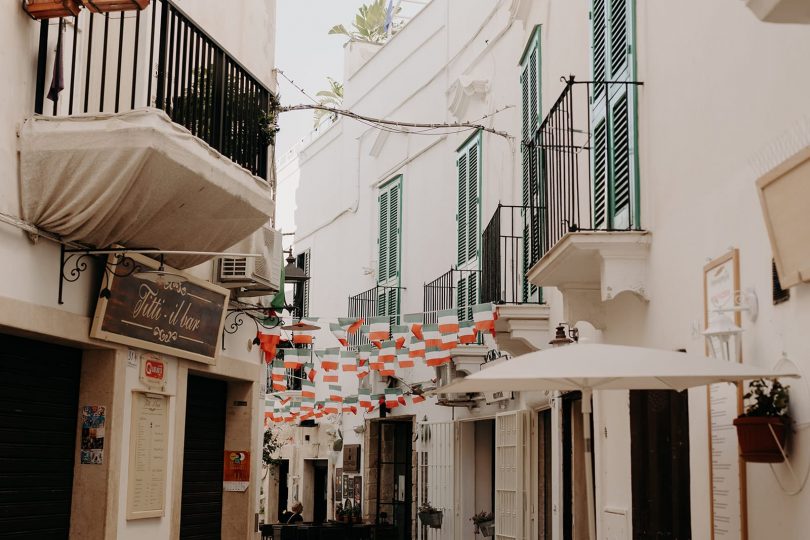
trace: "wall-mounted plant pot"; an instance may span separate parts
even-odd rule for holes
[[[145,9],[149,4],[151,0],[81,0],[83,5],[90,11],[96,13],[118,12],[121,11],[140,10]]]
[[[443,511],[436,511],[432,512],[419,512],[418,516],[422,524],[429,527],[429,528],[440,529],[442,525],[443,515]]]
[[[77,0],[28,0],[23,3],[24,10],[34,19],[42,19],[77,16],[80,10],[80,6]]]
[[[495,533],[495,525],[494,520],[490,520],[492,521],[487,521],[479,523],[478,527],[480,532],[482,536],[487,537],[493,537]]]
[[[785,417],[738,417],[733,422],[736,427],[740,446],[741,456],[746,462],[761,463],[779,463],[784,461],[784,457],[780,449],[780,445],[784,450],[790,423],[789,419]]]

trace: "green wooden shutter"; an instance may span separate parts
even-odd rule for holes
[[[458,175],[458,194],[457,235],[457,244],[458,264],[461,265],[467,261],[468,215],[468,193],[467,189],[468,185],[468,156],[466,152],[462,152],[457,161]]]
[[[627,93],[622,93],[611,105],[611,113],[612,129],[611,138],[612,184],[611,216],[614,228],[624,228],[629,225],[631,198],[631,159],[628,97]]]
[[[399,289],[395,288],[387,289],[387,310],[386,315],[388,315],[390,319],[390,324],[393,325],[399,324]]]
[[[473,273],[469,276],[468,283],[467,302],[467,306],[477,305],[479,301],[478,290],[478,285],[479,273]],[[466,309],[464,318],[467,320],[472,320],[472,309],[470,308]]]
[[[591,13],[592,25],[592,62],[593,80],[597,82],[606,80],[607,70],[607,25],[606,0],[593,0]],[[593,90],[595,95],[598,95],[604,91],[604,86],[596,84]]]
[[[607,217],[608,205],[607,197],[608,175],[608,160],[607,124],[605,119],[601,119],[594,129],[593,148],[593,194],[594,228],[599,229],[607,227],[608,223]]]
[[[400,249],[399,240],[400,210],[401,199],[399,183],[395,183],[390,189],[389,204],[389,222],[388,235],[389,233],[388,273],[387,277],[390,279],[396,278],[399,270]]]
[[[379,288],[377,296],[377,309],[376,316],[383,316],[387,315],[387,302],[386,291],[387,289],[383,288]]]
[[[457,285],[457,292],[456,290],[457,302],[456,304],[457,308],[457,315],[460,320],[465,320],[465,309],[468,304],[467,297],[467,277],[463,277],[458,280]]]
[[[479,194],[478,190],[479,184],[480,165],[479,144],[477,137],[475,141],[469,148],[468,155],[469,171],[468,180],[467,200],[468,211],[467,213],[468,223],[467,261],[477,257],[480,242],[479,227]]]
[[[379,236],[378,245],[379,249],[378,258],[379,263],[378,280],[383,281],[388,278],[389,242],[389,234],[388,230],[389,224],[389,191],[380,192],[379,199]]]
[[[539,79],[538,58],[539,52],[537,43],[535,43],[529,57],[528,73],[529,83],[529,93],[530,105],[529,109],[530,117],[530,137],[533,137],[539,126],[539,118],[540,114],[539,105]]]
[[[628,61],[629,29],[628,18],[630,14],[630,10],[628,4],[629,0],[610,0],[610,14],[609,29],[610,41],[610,68],[611,77],[618,78],[627,67]]]

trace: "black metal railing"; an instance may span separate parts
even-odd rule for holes
[[[479,303],[479,295],[480,271],[476,269],[462,269],[452,268],[435,279],[423,285],[423,307],[425,324],[435,324],[437,320],[437,311],[458,308],[458,316],[460,320],[472,320],[471,306]]]
[[[170,0],[154,0],[146,10],[99,14],[83,10],[77,17],[41,22],[35,103],[35,113],[45,114],[47,96],[54,98],[48,112],[54,115],[119,112],[147,106],[162,109],[177,123],[250,172],[266,179],[268,175],[268,149],[273,137],[272,115],[276,97],[272,92]],[[60,78],[64,89],[57,92]],[[57,36],[48,36],[54,30]]]
[[[400,300],[401,287],[378,285],[368,290],[348,298],[348,318],[361,318],[367,321],[371,317],[387,315],[391,316],[391,324],[397,324],[399,320],[398,308]],[[360,331],[348,337],[349,346],[354,348],[371,342]]]
[[[545,216],[543,208],[531,206],[499,205],[485,228],[482,237],[481,302],[506,303],[542,303],[541,291],[527,283],[525,275],[533,259],[539,259],[542,239],[540,232],[540,226]]]
[[[531,168],[526,205],[539,208],[541,218],[536,245],[537,253],[531,253],[531,263],[536,262],[567,233],[579,231],[616,231],[640,229],[635,208],[635,149],[632,140],[634,91],[641,83],[633,81],[578,81],[572,76],[564,80],[566,86],[530,140],[523,143],[524,165]]]

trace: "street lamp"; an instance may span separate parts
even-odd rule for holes
[[[743,331],[729,316],[720,311],[716,311],[712,315],[709,326],[702,334],[707,338],[713,358],[729,361],[739,362],[740,346],[740,337]]]
[[[565,346],[578,341],[579,336],[578,333],[578,329],[574,327],[573,328],[567,323],[559,323],[555,330],[555,338],[548,343],[554,347],[558,347]],[[566,334],[566,326],[569,328]]]
[[[293,285],[293,306],[295,311],[301,311],[303,307],[303,298],[299,296],[303,286],[310,278],[305,271],[295,264],[295,258],[292,253],[292,246],[288,251],[288,255],[286,259],[287,264],[284,269],[284,281]],[[304,313],[296,313],[300,317]]]

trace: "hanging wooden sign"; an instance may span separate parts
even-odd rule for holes
[[[167,269],[171,274],[170,279],[166,280],[153,273],[137,271],[125,276],[116,276],[114,271],[109,273],[108,293],[99,298],[91,331],[91,337],[172,355],[214,365],[219,346],[229,298],[228,290],[176,270]],[[128,255],[145,270],[157,269],[158,263],[141,255]],[[116,260],[112,255],[108,264],[114,267]]]

